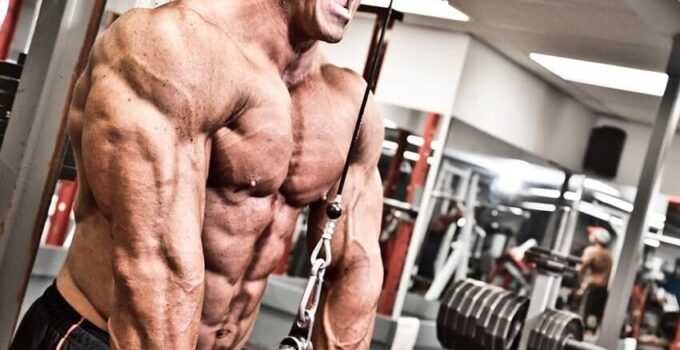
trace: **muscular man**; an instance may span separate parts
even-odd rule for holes
[[[586,323],[586,327],[591,331],[595,331],[603,315],[608,293],[608,286],[612,265],[612,258],[610,253],[607,248],[611,240],[611,236],[607,230],[601,227],[588,227],[590,245],[585,248],[582,257],[582,265],[580,265],[579,270],[583,277],[582,283],[577,295],[582,297],[583,316]]]
[[[319,52],[317,41],[338,42],[359,4],[359,0],[180,0],[154,10],[135,10],[122,15],[96,43],[87,69],[78,82],[70,115],[70,133],[77,156],[80,188],[75,208],[77,231],[65,265],[53,287],[29,311],[15,339],[14,349],[108,349],[154,349],[242,349],[249,338],[269,275],[277,266],[301,209],[311,205],[311,241],[316,243],[325,219],[324,208],[340,177],[366,83],[357,74],[329,65]],[[372,101],[368,109],[343,196],[345,214],[333,240],[333,264],[327,274],[327,286],[313,336],[316,349],[368,349],[383,275],[378,244],[382,191],[377,166],[383,135],[382,122]]]

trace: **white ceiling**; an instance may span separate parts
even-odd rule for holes
[[[660,98],[656,97],[568,82],[562,80],[529,59],[528,54],[534,52],[664,72],[671,47],[671,35],[658,33],[640,17],[626,1],[620,0],[448,0],[452,5],[466,13],[472,18],[470,22],[455,22],[407,15],[407,22],[470,33],[560,89],[572,95],[584,104],[597,112],[634,121],[651,124],[655,119]],[[674,0],[649,0],[654,1],[678,1]]]

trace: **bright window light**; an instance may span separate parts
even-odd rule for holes
[[[469,21],[470,17],[461,11],[452,6],[445,0],[394,0],[393,8],[398,11],[405,13],[446,19],[458,21]],[[365,5],[383,7],[387,7],[389,4],[389,0],[362,0],[361,3]]]
[[[659,96],[663,96],[668,80],[668,75],[663,73],[587,61],[556,56],[547,55],[535,53],[531,53],[530,58],[542,66],[565,80],[586,84],[615,89],[650,95]]]
[[[494,190],[503,194],[517,194],[522,188],[523,184],[523,180],[519,177],[512,174],[503,174],[495,180],[492,186],[493,190]]]

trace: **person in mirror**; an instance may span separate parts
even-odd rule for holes
[[[454,225],[465,215],[464,208],[457,202],[453,202],[452,207],[447,213],[438,215],[433,218],[428,228],[428,231],[420,253],[420,258],[418,266],[418,275],[414,283],[412,290],[417,293],[421,294],[425,294],[435,276],[435,262],[442,244],[446,244],[443,240],[449,228]]]
[[[576,292],[577,299],[580,300],[580,308],[587,330],[592,333],[596,331],[602,318],[608,294],[608,286],[613,262],[611,254],[608,247],[611,242],[611,235],[605,228],[598,226],[592,226],[587,229],[588,234],[589,244],[584,250],[581,258],[582,262],[577,268],[582,278],[581,286]]]

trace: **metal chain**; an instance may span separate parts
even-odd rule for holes
[[[279,348],[281,350],[285,349],[312,350],[313,347],[311,339],[314,326],[316,313],[319,307],[322,289],[326,270],[330,265],[332,261],[331,243],[337,223],[337,219],[328,218],[321,238],[317,243],[310,256],[311,270],[301,301],[298,308],[298,312],[295,323],[288,338],[284,339]],[[337,196],[334,205],[341,207],[342,196]]]

